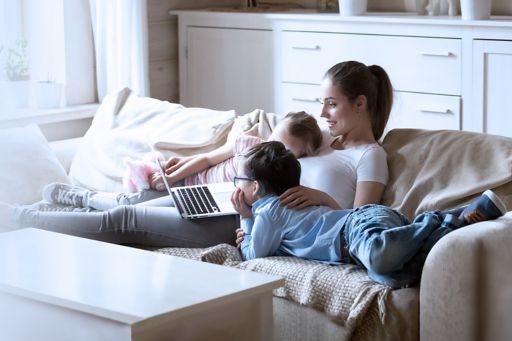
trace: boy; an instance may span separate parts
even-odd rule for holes
[[[299,185],[300,173],[300,165],[292,153],[287,150],[282,143],[274,141],[263,143],[251,148],[244,156],[239,169],[239,174],[234,180],[236,188],[231,200],[235,208],[241,216],[241,228],[236,230],[237,238],[236,242],[245,259],[277,255],[296,256],[334,264],[354,262],[368,270],[369,277],[380,283],[396,288],[413,284],[419,280],[427,254],[436,242],[454,229],[476,222],[498,218],[506,212],[506,208],[499,198],[491,191],[487,191],[470,205],[446,212],[432,211],[421,214],[411,223],[399,212],[382,205],[366,205],[354,210],[335,210],[322,206],[314,206],[299,210],[293,210],[280,206],[279,195],[289,188]]]

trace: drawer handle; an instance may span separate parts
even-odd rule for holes
[[[299,50],[319,50],[322,48],[318,45],[314,45],[316,46],[292,46],[292,49]]]
[[[321,102],[320,98],[313,98],[315,99],[307,98],[292,98],[292,101],[302,102],[315,103],[321,103]]]
[[[444,57],[450,57],[456,55],[451,52],[420,52],[421,55],[424,56]]]
[[[442,110],[430,109],[420,109],[420,112],[425,113],[443,114],[452,114],[453,112],[449,109]]]

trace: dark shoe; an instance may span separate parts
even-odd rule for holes
[[[492,220],[502,216],[506,213],[506,206],[502,201],[494,192],[490,190],[486,190],[480,197],[471,203],[463,209],[458,218],[463,221],[467,224],[471,224],[483,221]]]

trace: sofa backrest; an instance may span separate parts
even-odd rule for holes
[[[467,203],[487,189],[492,189],[504,200],[508,210],[512,210],[512,138],[464,131],[442,130],[435,131],[411,129],[396,129],[389,132],[383,140],[383,146],[387,153],[390,178],[382,200],[383,204],[400,210],[410,218],[426,210],[451,208]]]

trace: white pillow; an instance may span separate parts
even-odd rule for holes
[[[2,129],[0,133],[0,201],[4,202],[20,204],[31,204],[41,200],[41,190],[47,184],[53,182],[63,182],[68,183],[68,179],[65,171],[43,135],[37,125],[33,124],[25,127]]]

